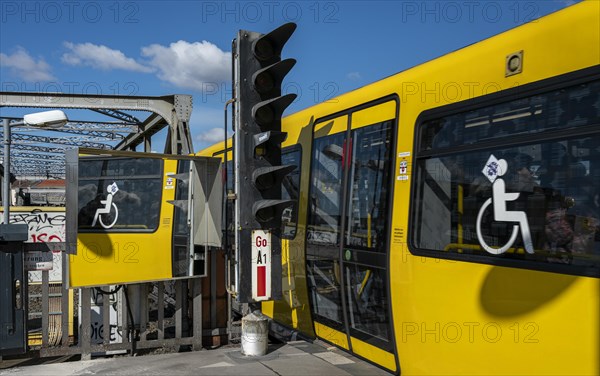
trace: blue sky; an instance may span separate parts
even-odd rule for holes
[[[299,26],[283,51],[284,57],[296,58],[297,64],[286,78],[284,91],[298,93],[298,98],[288,109],[289,114],[416,65],[558,10],[576,2],[547,0],[465,1],[196,1],[2,1],[0,5],[0,91],[60,91],[69,93],[158,95],[191,94],[195,98],[191,126],[196,151],[222,139],[223,107],[231,95],[231,42],[239,29],[267,32],[286,22],[295,22]],[[3,108],[1,116],[21,116],[25,110]],[[164,144],[154,141],[159,152]]]

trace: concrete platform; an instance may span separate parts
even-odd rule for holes
[[[216,349],[191,352],[136,356],[123,356],[62,363],[22,366],[18,365],[0,370],[0,375],[57,375],[62,376],[77,375],[224,375],[246,376],[251,375],[370,375],[390,375],[386,371],[319,341],[311,342],[296,341],[283,344],[271,344],[266,355],[259,357],[247,357],[242,355],[239,347],[228,346]]]

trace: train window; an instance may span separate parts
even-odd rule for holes
[[[579,85],[551,92],[471,110],[429,121],[422,125],[419,142],[419,150],[439,150],[445,148],[458,147],[488,140],[504,139],[508,136],[513,136],[525,134],[535,134],[552,130],[560,130],[600,123],[600,80],[586,84]]]
[[[235,227],[234,223],[235,213],[235,204],[234,200],[227,199],[227,195],[224,195],[223,199],[224,201],[224,207],[226,211],[226,215],[222,215],[222,228],[226,230],[229,236],[228,243],[232,248],[235,244]],[[227,180],[226,184],[229,191],[231,191],[227,193],[234,193],[234,174],[233,161],[229,159],[226,163],[227,173]]]
[[[187,206],[180,206],[174,205],[173,233],[177,236],[187,236],[189,232],[188,225],[188,210]],[[175,193],[175,200],[188,200],[188,196],[189,184],[188,180],[181,179],[177,181]],[[177,165],[177,174],[182,174],[189,173],[190,167],[190,160],[180,160]]]
[[[307,226],[307,264],[308,282],[312,289],[312,301],[314,313],[322,319],[340,329],[343,322],[342,303],[340,292],[341,278],[339,255],[341,219],[342,209],[343,150],[345,146],[344,133],[335,134],[315,139],[313,145],[309,210]]]
[[[293,200],[293,204],[282,212],[282,238],[291,239],[295,237],[297,228],[298,202],[299,197],[300,181],[301,150],[298,145],[293,147],[282,150],[282,165],[291,165],[296,166],[296,169],[286,176],[283,181],[282,199],[287,200]]]
[[[356,335],[370,342],[371,337],[384,341],[381,345],[386,347],[389,339],[388,295],[385,286],[386,281],[387,253],[386,247],[388,230],[387,217],[389,206],[389,192],[392,170],[392,143],[394,121],[386,121],[351,130],[351,157],[349,162],[348,194],[344,240],[344,270],[350,327]],[[356,124],[352,116],[352,127]]]
[[[433,256],[457,258],[492,263],[506,262],[514,266],[596,276],[600,275],[600,133],[600,84],[595,82],[483,108],[424,122],[421,129],[420,146],[416,161],[413,197],[412,246]],[[539,132],[560,127],[571,127],[594,124],[568,136],[563,132]],[[523,132],[539,133],[539,137],[533,135],[516,139],[514,135]],[[471,144],[491,138],[496,140],[476,148]],[[489,127],[498,127],[494,133]]]
[[[340,222],[341,218],[342,178],[343,170],[342,161],[343,149],[345,144],[343,134],[337,134],[331,136],[315,139],[313,147],[314,152],[312,170],[312,182],[310,204],[311,209],[308,230],[308,241],[315,244],[332,245],[339,245]]]
[[[347,225],[348,229],[346,233],[345,245],[366,249],[385,252],[386,232],[387,228],[386,221],[386,216],[388,208],[388,189],[390,182],[391,147],[392,121],[382,123],[360,128],[352,132],[352,162],[350,170],[349,201],[349,209],[347,213]]]
[[[106,232],[119,231],[146,232],[157,230],[158,226],[162,193],[162,160],[147,158],[119,158],[99,160],[82,158],[79,163],[79,186],[78,231],[83,232],[99,231]]]
[[[344,272],[346,277],[346,292],[348,299],[348,306],[350,326],[358,337],[370,342],[370,338],[374,337],[383,341],[389,341],[390,337],[389,332],[389,328],[390,320],[387,314],[389,306],[389,300],[387,295],[386,282],[386,270],[353,263],[346,263]]]
[[[187,206],[180,206],[174,205],[173,228],[172,267],[172,273],[174,277],[183,277],[188,275],[190,260],[189,253],[190,255],[188,240],[189,242],[188,214],[188,210]],[[176,185],[175,196],[175,200],[188,200],[189,181],[183,179],[179,179]],[[190,161],[184,160],[180,160],[177,166],[177,174],[182,174],[189,173],[190,167]]]

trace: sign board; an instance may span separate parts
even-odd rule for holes
[[[24,260],[25,262],[25,269],[29,271],[34,271],[53,270],[53,261],[52,252],[32,251],[30,252],[26,252]]]
[[[66,216],[64,207],[57,208],[53,207],[13,207],[10,216],[10,224],[27,224],[29,237],[26,243],[39,243],[64,242],[66,237]],[[29,283],[42,283],[42,270],[49,270],[49,281],[52,283],[62,283],[62,253],[59,251],[45,252],[39,251],[29,251],[25,253],[25,270],[29,271],[28,276]],[[0,215],[0,220],[3,220],[3,211]]]
[[[272,255],[271,234],[269,231],[257,230],[253,230],[251,242],[252,246],[252,298],[257,301],[268,300],[271,298],[271,273]]]

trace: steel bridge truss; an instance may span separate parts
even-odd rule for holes
[[[0,92],[0,107],[38,109],[89,110],[97,117],[99,113],[117,121],[73,120],[63,127],[52,130],[53,136],[44,135],[50,132],[28,127],[15,126],[11,133],[11,149],[12,163],[11,170],[16,176],[65,177],[64,151],[70,147],[122,150],[134,150],[142,144],[144,152],[151,152],[152,136],[167,127],[168,129],[164,147],[164,154],[193,154],[193,146],[189,125],[192,108],[192,97],[188,95],[152,96],[86,95],[76,94],[21,92]],[[146,119],[140,120],[124,111],[140,111],[150,113]],[[18,122],[22,118],[8,118]],[[58,138],[55,133],[61,133]]]

